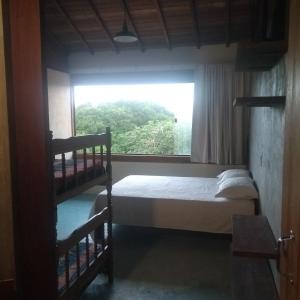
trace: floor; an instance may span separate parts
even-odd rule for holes
[[[191,300],[195,299],[202,300],[230,300],[230,240],[222,236],[210,235],[184,231],[118,226],[113,227],[114,243],[114,263],[115,281],[113,286],[107,286],[105,276],[99,275],[81,296],[80,300],[158,300]],[[58,236],[63,237],[68,235],[77,224],[85,221],[88,217],[90,207],[95,196],[91,194],[85,194],[74,198],[69,202],[62,203],[58,210]]]

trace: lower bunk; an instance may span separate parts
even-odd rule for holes
[[[57,241],[57,245],[58,267],[57,271],[58,275],[58,299],[68,300],[71,299],[76,299],[78,296],[97,275],[100,271],[108,276],[109,283],[113,283],[113,270],[112,247],[112,231],[109,214],[109,210],[106,206],[103,210],[88,220],[85,224],[78,228],[66,239]]]

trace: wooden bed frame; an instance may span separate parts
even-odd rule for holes
[[[113,282],[112,230],[112,209],[111,196],[112,182],[111,159],[111,136],[110,129],[106,127],[106,132],[98,135],[90,135],[73,137],[66,139],[51,139],[52,143],[52,155],[54,166],[59,162],[59,170],[54,170],[54,190],[55,200],[57,204],[62,202],[82,192],[95,185],[102,185],[106,186],[107,192],[107,205],[102,211],[88,220],[85,224],[73,231],[69,237],[63,240],[57,241],[57,266],[63,266],[63,270],[62,274],[58,274],[57,287],[57,299],[75,299],[82,291],[95,277],[99,273],[105,273],[108,277],[109,283]],[[71,254],[73,255],[73,263],[70,259]],[[79,160],[80,158],[81,168],[79,168]],[[72,161],[71,167],[67,163]],[[100,153],[95,153],[98,148]],[[59,181],[59,189],[56,187]],[[65,157],[70,157],[71,152],[71,160]]]

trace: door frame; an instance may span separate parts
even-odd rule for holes
[[[16,285],[18,297],[23,300],[36,300],[40,299],[51,300],[56,298],[57,283],[56,268],[56,254],[55,209],[51,185],[51,175],[50,153],[47,99],[45,97],[45,82],[43,82],[43,72],[41,49],[40,11],[39,0],[2,0],[4,18],[6,46],[5,53],[7,70],[8,107],[12,169],[15,250],[16,264]]]
[[[300,259],[299,255],[300,251],[300,190],[299,186],[300,170],[300,140],[299,136],[300,128],[300,21],[299,17],[300,13],[300,4],[299,0],[290,0],[289,33],[289,47],[287,57],[287,92],[285,114],[285,138],[283,184],[282,234],[288,235],[291,229],[295,235],[295,239],[288,242],[286,251],[281,251],[282,273],[280,284],[280,294],[282,300],[297,300],[300,296]]]

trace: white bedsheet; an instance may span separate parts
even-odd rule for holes
[[[158,176],[131,175],[126,177],[113,185],[112,193],[113,197],[113,222],[117,224],[179,229],[218,233],[231,233],[231,219],[233,214],[243,214],[250,215],[254,214],[255,208],[255,204],[253,200],[232,200],[224,198],[214,198],[217,188],[217,178]],[[106,195],[106,190],[98,195],[92,208],[91,215],[100,211],[107,204]]]

